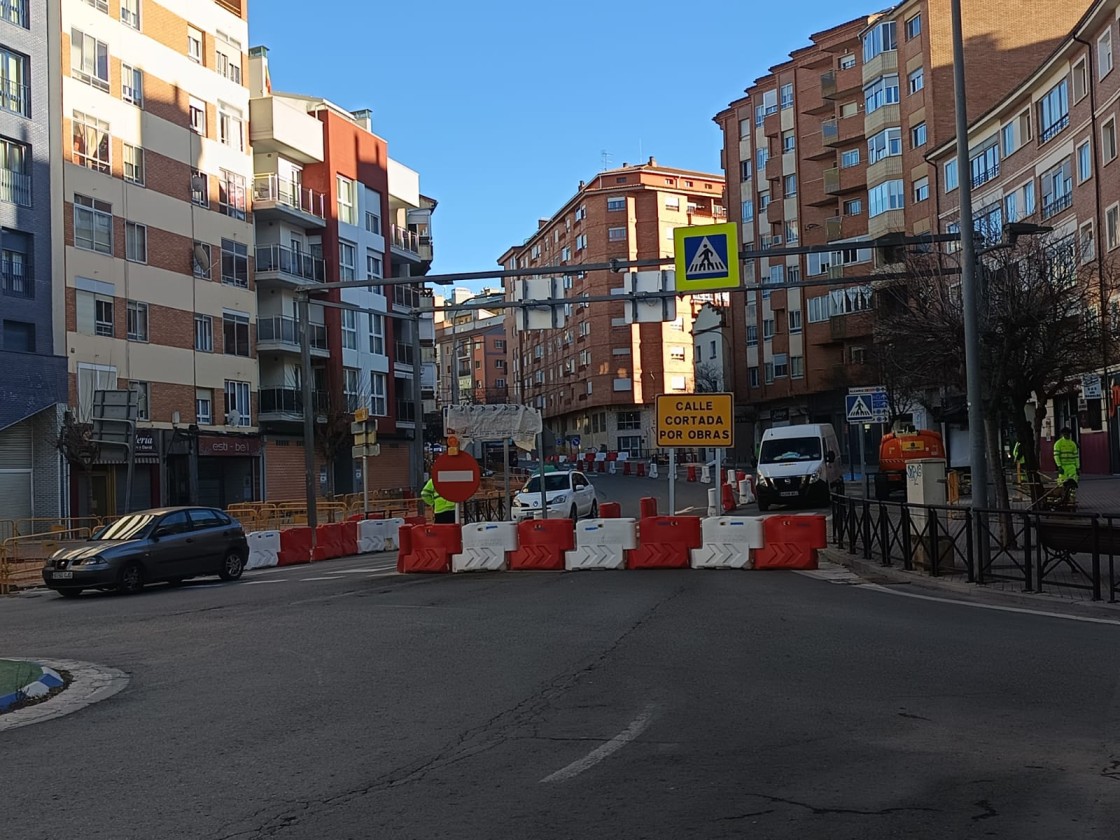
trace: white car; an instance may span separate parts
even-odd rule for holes
[[[597,518],[598,514],[598,504],[595,490],[581,471],[558,471],[544,474],[544,488],[548,509],[546,518],[570,518],[574,520],[583,517]],[[515,496],[512,503],[512,516],[515,521],[540,517],[541,497],[540,476],[533,475]]]

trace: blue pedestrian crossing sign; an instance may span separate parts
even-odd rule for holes
[[[889,402],[886,390],[871,388],[852,389],[845,399],[846,406],[846,418],[849,424],[886,423],[889,419]]]
[[[696,292],[740,288],[740,271],[738,253],[738,231],[736,222],[674,229],[676,268],[676,290],[680,292]]]

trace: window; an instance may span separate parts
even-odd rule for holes
[[[106,92],[110,90],[109,60],[108,45],[76,29],[71,29],[71,76],[76,79]]]
[[[914,94],[920,91],[924,88],[924,68],[920,67],[909,74],[908,79],[908,89],[910,94]]]
[[[1051,170],[1042,177],[1042,219],[1047,219],[1069,208],[1072,203],[1072,172],[1071,161],[1067,158],[1062,164]]]
[[[207,136],[206,119],[206,104],[202,101],[192,96],[189,100],[189,107],[190,127],[196,133],[202,136]]]
[[[30,177],[28,170],[30,163],[30,148],[22,143],[0,137],[0,201],[30,207],[32,203]]]
[[[739,122],[740,139],[749,139],[751,132],[751,124],[749,119],[741,119]],[[667,183],[671,183],[672,179],[666,179]]]
[[[195,314],[194,319],[194,350],[201,352],[213,352],[213,320],[211,316]]]
[[[780,89],[780,106],[782,110],[785,110],[793,107],[794,103],[794,87],[792,83],[782,85]]]
[[[790,356],[790,378],[804,378],[804,356]]]
[[[346,350],[357,350],[357,327],[356,323],[357,313],[353,310],[342,310],[341,317],[342,347]]]
[[[193,27],[188,27],[187,40],[188,40],[187,49],[187,54],[189,59],[197,63],[202,63],[202,36],[201,32]]]
[[[1102,154],[1105,164],[1115,159],[1117,155],[1116,121],[1114,116],[1104,123],[1101,130],[1102,148]]]
[[[10,320],[5,319],[2,324],[3,340],[2,347],[5,351],[24,352],[35,352],[35,323]]]
[[[563,246],[561,250],[561,262],[568,262],[571,258],[571,250],[570,246]]]
[[[803,328],[802,319],[802,310],[789,310],[788,315],[789,330],[790,334],[794,334],[801,333]]]
[[[640,431],[641,427],[641,412],[637,411],[619,411],[616,416],[617,422],[617,431]]]
[[[921,15],[917,14],[905,21],[905,38],[908,41],[920,35],[922,28],[922,22]]]
[[[123,101],[142,107],[143,103],[143,71],[122,63],[121,94]]]
[[[113,225],[112,204],[78,194],[74,195],[74,213],[75,247],[107,254],[111,254],[113,249]]]
[[[852,69],[856,66],[856,56],[850,53],[842,56],[839,60],[839,69],[843,70]]]
[[[84,334],[110,337],[114,336],[114,300],[111,294],[104,294],[78,289],[75,294],[77,331]],[[106,288],[111,290],[110,284],[97,284]]]
[[[376,235],[381,235],[381,220],[379,215],[369,211],[365,211],[365,227],[366,231]]]
[[[887,105],[899,103],[899,78],[897,74],[893,74],[880,77],[864,88],[865,104],[865,113],[870,114]]]
[[[613,227],[608,229],[608,241],[624,241],[626,238],[626,227]]]
[[[222,262],[222,283],[238,286],[242,288],[248,288],[248,254],[247,245],[236,241],[223,238],[221,242]]]
[[[373,251],[367,250],[367,262],[366,275],[367,279],[383,279],[383,261],[380,254]]]
[[[72,123],[73,139],[73,163],[107,174],[111,174],[109,123],[74,110]]]
[[[121,0],[120,19],[122,23],[136,30],[141,30],[140,17],[140,0]]]
[[[1090,262],[1095,259],[1095,247],[1094,228],[1092,220],[1082,224],[1079,229],[1079,242],[1081,250],[1081,259],[1083,263]]]
[[[766,340],[772,339],[775,333],[775,319],[763,319],[763,339]]]
[[[133,262],[147,263],[147,226],[129,221],[125,223],[126,243],[126,259]]]
[[[128,388],[137,394],[137,419],[143,421],[150,421],[150,383],[141,381],[130,380],[128,383]]]
[[[977,187],[998,176],[1000,171],[999,144],[994,138],[986,147],[970,158],[970,171],[972,187]]]
[[[764,362],[764,379],[766,384],[771,384],[775,381],[774,369],[774,365],[772,361]]]
[[[746,346],[750,347],[753,346],[757,346],[758,342],[758,329],[756,324],[748,324],[746,330]]]
[[[142,186],[145,182],[144,149],[124,143],[123,150],[123,172],[125,180]]]
[[[224,103],[219,103],[219,141],[223,144],[244,152],[244,128],[242,111]]]
[[[796,195],[797,191],[797,178],[796,174],[790,174],[784,176],[783,192],[786,197]]]
[[[359,384],[361,371],[356,368],[343,367],[343,388],[345,407],[347,411],[354,411],[361,405],[360,400],[360,388]]]
[[[843,212],[845,216],[856,216],[862,214],[862,199],[852,199],[844,202],[843,207]]]
[[[759,203],[759,211],[764,212],[771,202],[771,195],[769,191],[764,191],[759,193],[758,199]]]
[[[1078,182],[1081,183],[1089,179],[1092,174],[1092,167],[1090,142],[1087,140],[1077,147],[1077,156]],[[1113,156],[1115,156],[1115,123],[1113,119],[1109,124],[1102,128],[1102,140],[1106,139],[1106,132],[1111,126],[1112,132],[1112,140]]]
[[[615,197],[607,199],[607,210],[611,212],[618,211],[624,211],[626,208],[626,201],[625,197]]]
[[[213,392],[209,389],[196,389],[196,422],[200,425],[211,425],[213,422]]]
[[[757,388],[760,386],[759,375],[759,368],[756,366],[752,366],[748,368],[749,387],[753,388]]]
[[[1,19],[26,29],[30,28],[29,16],[28,12],[29,0],[0,0],[0,19]]]
[[[576,209],[574,213],[574,218],[575,222],[579,222],[586,218],[587,211],[585,206],[582,205]]]
[[[1103,79],[1113,68],[1112,30],[1110,24],[1110,28],[1104,32],[1097,42],[1098,62],[1098,66],[1099,78]]]
[[[869,62],[882,53],[895,50],[897,46],[896,39],[896,23],[892,21],[887,21],[871,28],[863,37],[863,57],[864,63]]]
[[[1106,234],[1107,248],[1111,250],[1115,249],[1120,243],[1120,205],[1113,205],[1106,210]]]
[[[763,115],[767,116],[775,113],[779,110],[778,105],[778,90],[768,90],[763,93]]]
[[[223,325],[224,351],[225,355],[250,357],[250,323],[248,315],[242,313],[226,311],[223,315]]]
[[[149,311],[147,302],[128,301],[126,309],[127,315],[127,340],[145,342],[149,340],[148,316]]]
[[[216,50],[216,70],[222,76],[237,84],[241,84],[242,79],[240,46],[236,44],[230,44],[231,50],[220,46]]]
[[[34,297],[34,285],[28,256],[32,251],[32,236],[4,228],[2,232],[3,248],[0,252],[0,277],[4,294],[23,297]]]
[[[352,243],[340,239],[339,248],[339,279],[343,281],[355,280],[356,262],[356,246]]]
[[[924,121],[914,126],[911,130],[911,140],[912,148],[918,148],[924,146],[927,142],[928,136],[926,123]]]
[[[244,176],[222,168],[219,175],[219,211],[228,216],[242,221],[246,220],[247,198],[246,180]]]
[[[1082,59],[1074,65],[1072,70],[1073,96],[1075,102],[1079,101],[1087,95],[1088,89],[1088,73],[1086,59]]]
[[[788,354],[783,353],[781,354],[775,354],[773,358],[773,374],[775,378],[787,378],[789,375],[789,359]]]
[[[684,361],[686,357],[686,352],[684,346],[672,346],[670,349],[670,359],[678,361]]]
[[[772,285],[780,285],[784,283],[785,277],[785,265],[773,265],[775,266],[770,266],[768,274],[768,283]]]
[[[847,168],[860,165],[860,152],[858,148],[856,149],[846,150],[841,153],[841,168]]]
[[[786,244],[791,246],[797,244],[799,241],[799,229],[797,219],[786,221],[784,226],[785,232]]]
[[[872,165],[888,157],[901,155],[901,128],[888,128],[871,137],[868,141],[868,164]]]
[[[225,390],[227,421],[234,420],[228,425],[245,426],[251,426],[250,382],[225,380]]]
[[[667,196],[665,199],[665,206],[666,210],[680,211],[680,200],[679,196]]]
[[[744,200],[741,205],[742,219],[745,222],[753,221],[754,217],[754,204],[753,200]]]
[[[1046,143],[1068,126],[1069,122],[1069,109],[1068,86],[1067,80],[1062,80],[1049,91],[1038,104],[1039,128],[1039,143]]]
[[[869,189],[869,218],[873,218],[890,211],[904,209],[904,182],[900,179],[888,181]]]
[[[355,225],[357,220],[355,203],[354,182],[350,179],[338,174],[337,179],[337,186],[338,196],[337,201],[339,221],[346,224]]]
[[[753,165],[751,160],[745,160],[740,163],[741,169],[741,181],[749,181],[753,176]],[[678,201],[678,209],[679,207],[679,199]]]
[[[384,320],[384,316],[376,313],[368,313],[368,320],[369,346],[369,352],[373,355],[385,355]]]
[[[783,132],[781,137],[783,154],[792,152],[795,150],[796,142],[795,132],[791,130]]]
[[[928,177],[923,177],[915,180],[913,189],[914,197],[913,199],[915,204],[923,202],[929,199],[930,190]]]
[[[387,416],[387,392],[386,373],[371,372],[370,381],[370,392],[369,409],[371,414],[375,416]]]
[[[192,249],[192,266],[194,277],[201,279],[211,279],[212,275],[212,249],[210,244],[195,240]]]
[[[588,239],[587,234],[578,234],[575,241],[576,245],[575,246],[577,251],[583,250],[587,248]]]
[[[958,181],[957,160],[950,160],[944,164],[944,181],[946,193],[957,189],[959,185]]]

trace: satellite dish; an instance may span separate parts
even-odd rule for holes
[[[196,243],[193,248],[193,258],[195,266],[201,274],[208,274],[211,268],[211,261],[210,256],[206,249],[200,243]]]
[[[205,192],[208,187],[208,177],[201,174],[194,174],[191,178],[191,186],[193,191],[198,192]]]
[[[241,418],[240,412],[234,409],[226,413],[226,426],[239,426]]]

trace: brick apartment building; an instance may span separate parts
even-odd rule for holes
[[[1017,86],[970,123],[968,140],[973,201],[974,224],[979,232],[997,238],[1004,222],[1027,221],[1053,227],[1052,242],[1067,242],[1086,264],[1098,259],[1115,260],[1120,246],[1120,171],[1117,130],[1120,71],[1115,67],[1120,46],[1120,0],[1100,0],[1092,5],[1046,60],[1017,77]],[[1115,371],[1098,371],[1104,379],[1101,398],[1085,398],[1077,387],[1049,406],[1043,434],[1051,440],[1064,425],[1076,430],[1084,473],[1116,473],[1120,426],[1115,422],[1116,388],[1120,387],[1120,378]],[[935,230],[959,230],[959,174],[955,140],[933,147],[928,156]],[[1049,447],[1043,446],[1043,459],[1049,458]]]
[[[625,325],[622,301],[571,306],[563,328],[549,331],[516,331],[513,318],[507,319],[506,337],[513,368],[513,400],[539,408],[545,417],[545,449],[551,452],[558,438],[565,441],[557,450],[567,453],[575,435],[580,438],[579,447],[631,452],[635,456],[648,452],[653,438],[653,402],[658,393],[691,392],[693,385],[693,364],[691,308],[678,305],[678,318],[674,323]],[[552,217],[539,221],[537,231],[521,245],[509,249],[498,261],[507,268],[606,262],[613,258],[628,260],[673,256],[673,230],[677,227],[725,222],[723,179],[716,175],[661,166],[651,157],[647,163],[603,171],[587,182]],[[573,275],[566,284],[569,295],[604,295],[621,286],[621,276],[606,271]],[[507,280],[506,293],[512,295],[513,285]]]
[[[470,309],[436,313],[435,322],[439,389],[437,396],[439,406],[458,404],[504,404],[510,401],[510,379],[504,309],[485,309],[486,304],[505,300],[502,290],[484,290],[477,295],[465,289],[454,289],[450,301],[436,297],[436,304],[452,302],[470,305]]]
[[[733,344],[746,348],[730,365],[739,407],[745,407],[756,435],[770,426],[804,422],[831,422],[844,429],[843,395],[850,386],[874,384],[877,376],[867,352],[872,339],[870,275],[889,268],[873,250],[845,247],[845,243],[894,232],[923,233],[937,226],[931,195],[937,188],[925,155],[954,135],[949,0],[910,0],[885,11],[863,16],[810,36],[810,43],[746,88],[746,94],[715,117],[724,134],[723,158],[729,205],[740,223],[744,245],[758,249],[835,244],[835,252],[758,259],[743,266],[746,277],[759,285],[732,308],[728,329]],[[970,115],[979,115],[1001,101],[1054,50],[1090,0],[1019,0],[1005,4],[966,0],[963,17]],[[821,282],[798,288],[766,290],[767,283]],[[880,429],[867,430],[873,453]]]

